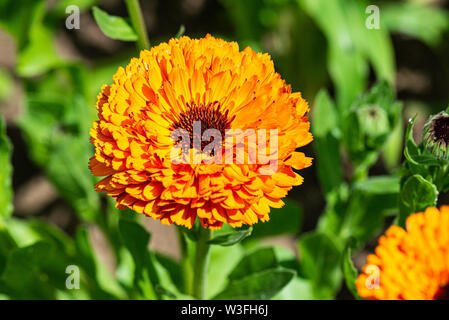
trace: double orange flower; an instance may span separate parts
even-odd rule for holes
[[[249,48],[240,52],[237,43],[214,38],[209,35],[201,39],[182,37],[143,51],[124,68],[119,68],[113,79],[113,85],[104,85],[98,97],[97,107],[99,120],[95,122],[91,134],[91,141],[95,146],[95,155],[91,158],[89,166],[94,175],[106,177],[96,184],[96,190],[106,192],[116,200],[119,208],[128,208],[159,220],[165,224],[176,224],[191,228],[197,217],[203,226],[215,230],[227,223],[234,228],[269,220],[270,207],[278,208],[284,206],[282,199],[294,185],[300,185],[304,179],[292,169],[300,170],[311,165],[312,159],[294,150],[311,142],[310,126],[307,115],[309,110],[308,104],[297,91],[295,94],[275,70],[269,55],[256,53]],[[239,164],[233,163],[174,163],[169,155],[177,143],[170,137],[174,129],[183,129],[189,132],[192,140],[193,121],[200,121],[203,129],[215,129],[222,133],[229,129],[276,129],[278,133],[277,150],[277,171],[269,176],[259,172],[267,164],[250,163]]]
[[[433,207],[425,209],[427,211],[410,215],[406,221],[406,229],[396,226],[390,227],[386,232],[385,236],[380,237],[375,253],[368,256],[367,263],[363,269],[363,273],[359,275],[356,284],[359,294],[362,298],[384,300],[419,300],[448,299],[449,293],[449,206],[444,206],[439,210]]]

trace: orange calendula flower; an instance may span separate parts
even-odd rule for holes
[[[234,228],[269,220],[270,207],[279,208],[285,203],[281,200],[294,185],[300,185],[304,179],[291,169],[299,170],[311,165],[312,159],[295,150],[313,141],[308,120],[308,105],[299,92],[294,93],[275,70],[269,55],[257,53],[248,48],[240,52],[237,43],[223,41],[209,35],[201,39],[182,37],[141,52],[139,58],[133,58],[126,68],[119,68],[114,76],[112,85],[104,85],[97,101],[98,117],[91,130],[91,141],[95,146],[95,155],[90,159],[89,167],[95,176],[105,176],[96,186],[96,190],[106,192],[116,200],[118,209],[128,208],[159,220],[165,224],[176,224],[191,228],[198,216],[203,227],[219,230],[225,222]],[[257,143],[249,143],[240,156],[233,153],[229,156],[224,150],[236,151],[237,145],[229,147],[229,140],[204,135],[210,128],[225,136],[231,129],[231,143],[249,129],[257,133]],[[189,150],[179,158],[185,161],[173,161],[173,154],[179,155],[179,138],[172,135],[177,129],[186,133],[188,141],[182,140],[182,147]],[[187,161],[211,146],[216,147],[199,161]],[[254,150],[258,147],[263,154],[254,159]],[[262,169],[275,168],[269,175]]]
[[[449,206],[444,206],[439,210],[430,206],[426,211],[410,215],[406,221],[406,230],[398,226],[391,226],[386,232],[385,236],[380,237],[375,253],[368,256],[367,263],[364,267],[356,282],[359,295],[366,299],[391,300],[420,300],[447,299],[449,286]]]

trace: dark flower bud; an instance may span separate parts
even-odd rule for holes
[[[449,145],[449,115],[446,111],[442,111],[436,115],[430,117],[428,121],[424,127],[423,136],[423,142],[427,150],[439,158],[449,160],[448,143]]]

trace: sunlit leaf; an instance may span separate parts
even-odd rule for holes
[[[210,251],[210,259],[208,268],[207,273],[207,283],[206,294],[207,298],[211,298],[223,290],[227,282],[227,278],[228,274],[232,271],[239,261],[244,254],[244,250],[240,243],[230,247],[216,246],[211,246]],[[193,249],[189,254],[193,254]]]
[[[295,276],[295,272],[290,270],[280,269],[271,269],[252,274],[238,280],[231,281],[223,291],[212,299],[223,300],[233,299],[238,300],[265,299],[269,299],[275,295],[285,287]]]
[[[126,41],[137,41],[137,35],[131,25],[123,18],[117,16],[113,16],[108,14],[102,10],[97,7],[93,7],[93,14],[96,22],[105,35],[112,39]]]
[[[273,299],[278,300],[312,300],[315,298],[313,292],[313,287],[310,280],[305,279],[297,276],[292,279],[288,284],[288,285],[283,288]]]
[[[57,53],[53,43],[53,34],[51,30],[42,25],[35,25],[30,33],[30,39],[29,43],[19,54],[17,64],[17,71],[20,76],[27,77],[37,76],[49,70],[54,67],[63,64]]]

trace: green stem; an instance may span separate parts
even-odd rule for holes
[[[140,5],[138,0],[125,0],[125,1],[130,18],[132,25],[134,29],[137,34],[138,38],[137,42],[139,50],[150,49],[150,42],[147,33],[142,13]]]
[[[200,228],[198,239],[196,244],[195,261],[194,272],[193,295],[198,299],[204,300],[205,298],[207,273],[209,257],[209,248],[210,246],[207,242],[211,239],[212,231],[208,229],[204,228]]]
[[[178,228],[178,237],[180,246],[181,256],[181,265],[183,276],[183,278],[184,292],[190,295],[194,294],[193,293],[192,290],[193,290],[192,286],[193,280],[192,267],[187,245],[186,238],[183,232]]]

